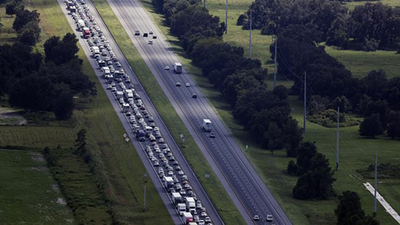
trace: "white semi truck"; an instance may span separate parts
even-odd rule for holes
[[[196,211],[196,203],[193,197],[187,197],[186,200],[186,207],[187,211],[192,212]]]
[[[182,72],[182,64],[180,63],[175,63],[174,66],[174,71],[179,74],[183,73]]]
[[[203,119],[202,127],[201,127],[203,131],[207,132],[211,132],[212,130],[211,124],[212,124],[211,120],[209,119]]]

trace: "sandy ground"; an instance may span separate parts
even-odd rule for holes
[[[17,111],[11,108],[0,107],[0,125],[25,125],[27,124],[27,120],[23,117],[20,111]]]

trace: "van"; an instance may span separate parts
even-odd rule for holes
[[[146,126],[145,129],[147,134],[151,134],[153,130],[153,128],[149,126]]]
[[[106,67],[102,67],[101,70],[103,74],[110,74],[110,70],[109,67],[105,66]]]
[[[81,18],[79,21],[78,19],[77,25],[79,30],[81,30],[84,26],[85,28],[85,24],[83,20]]]

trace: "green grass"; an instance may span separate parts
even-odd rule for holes
[[[12,27],[15,17],[15,15],[14,14],[11,18],[9,15],[5,14],[5,4],[1,4],[0,7],[0,23],[3,24],[3,27],[1,27],[0,36],[0,45],[5,44],[11,44],[15,42],[17,37],[17,33],[15,31]]]
[[[175,37],[170,36],[168,28],[161,25],[162,17],[152,13],[153,18],[161,29],[179,55],[181,61],[192,75],[207,98],[234,136],[242,150],[255,167],[264,181],[290,218],[294,224],[317,224],[332,225],[337,223],[334,211],[338,203],[336,198],[324,201],[302,201],[293,199],[290,193],[298,178],[293,176],[288,176],[284,172],[290,159],[286,157],[284,151],[275,151],[273,155],[268,151],[261,149],[243,129],[232,116],[230,107],[218,91],[214,89],[207,79],[202,76],[200,70],[190,64],[190,60],[186,58]],[[358,135],[358,127],[349,127],[341,129],[341,137],[340,144],[341,148],[340,169],[335,175],[338,180],[334,185],[337,195],[346,190],[357,191],[362,198],[363,207],[367,213],[371,215],[373,201],[372,196],[361,183],[366,181],[354,171],[360,168],[364,168],[373,163],[374,147],[380,147],[382,156],[380,162],[397,162],[400,156],[397,150],[400,146],[400,142],[388,140],[381,138],[374,140],[361,139]],[[316,141],[319,151],[324,154],[334,163],[336,143],[335,129],[326,128],[307,122],[308,129],[304,140]],[[396,210],[400,212],[399,203],[400,195],[399,180],[382,180],[379,187],[379,191]],[[234,26],[237,18],[229,18],[228,35],[224,35],[224,40],[230,43],[245,47],[247,46],[248,32]],[[224,0],[211,0],[206,3],[211,14],[224,17]],[[246,11],[251,1],[230,1],[230,14],[238,15]],[[395,224],[394,220],[383,209],[379,204],[378,209],[378,218],[382,224]],[[301,115],[301,102],[297,101],[296,97],[291,100],[294,110],[292,115],[302,124]],[[385,67],[389,76],[395,76],[396,66],[393,62],[389,67]],[[378,54],[374,53],[369,56],[383,63],[389,57],[383,58],[384,54]],[[264,55],[264,61],[270,57],[268,50],[254,53],[253,56]],[[290,87],[293,82],[278,81],[278,84]],[[145,5],[151,13],[151,1],[143,0]],[[258,43],[252,49],[265,47]],[[372,61],[363,60],[363,63],[370,65]],[[249,145],[249,150],[245,151],[245,145]],[[358,60],[355,56],[349,60]],[[243,41],[238,37],[242,37]],[[268,64],[265,65],[270,68]]]
[[[102,0],[93,0],[96,6],[116,40],[128,60],[134,71],[135,71],[155,106],[165,122],[177,143],[180,143],[179,134],[184,134],[185,138],[185,146],[182,150],[186,158],[198,177],[210,198],[214,204],[226,224],[245,224],[241,216],[231,201],[229,197],[214,173],[209,166],[208,163],[197,146],[167,98],[153,76],[149,76],[150,71],[119,22],[106,1]],[[206,179],[204,174],[210,174],[210,178]]]
[[[247,57],[249,54],[249,30],[242,30],[242,27],[236,25],[237,20],[239,16],[247,11],[248,7],[253,1],[247,0],[242,1],[238,0],[234,0],[232,1],[228,1],[229,6],[228,17],[228,30],[227,34],[224,34],[223,38],[225,42],[234,45],[243,47],[244,51],[244,55]],[[251,54],[252,58],[256,58],[260,60],[264,67],[268,68],[269,73],[273,73],[273,63],[269,49],[272,42],[272,36],[266,35],[261,35],[260,30],[252,30],[252,43]],[[225,21],[226,16],[225,15],[225,1],[219,0],[213,0],[211,1],[207,1],[207,7],[212,15],[220,17],[220,22]]]
[[[88,149],[93,153],[98,164],[97,172],[100,173],[99,178],[105,187],[107,196],[111,201],[112,206],[118,220],[129,224],[172,224],[172,220],[152,183],[147,182],[147,211],[142,213],[143,197],[143,180],[142,176],[146,171],[132,144],[124,141],[121,137],[125,131],[123,127],[96,77],[84,53],[80,50],[79,55],[83,60],[83,70],[95,82],[98,89],[98,96],[90,99],[90,103],[86,103],[88,99],[77,99],[79,110],[74,111],[74,117],[66,122],[55,121],[46,115],[30,115],[34,121],[39,121],[36,125],[20,126],[5,126],[0,129],[0,145],[22,145],[42,149],[46,146],[56,148],[59,144],[63,147],[71,147],[76,137],[76,133],[82,128],[87,128]],[[52,35],[64,36],[67,31],[71,32],[72,30],[57,2],[52,0],[33,0],[24,3],[28,9],[36,9],[41,15],[41,39],[37,49],[43,51],[43,42]]]
[[[103,195],[104,194],[103,190],[99,190],[97,180],[89,165],[85,163],[82,157],[73,153],[76,150],[72,148],[61,149],[63,148],[57,148],[55,149],[51,149],[47,157],[52,159],[52,164],[50,168],[54,178],[58,183],[62,192],[67,200],[68,204],[74,213],[74,217],[79,224],[112,224],[113,220],[111,214],[107,212],[109,208],[107,205]]]
[[[352,72],[353,77],[361,78],[365,76],[372,70],[377,70],[382,69],[385,71],[388,78],[392,78],[400,75],[400,54],[396,53],[396,51],[383,51],[367,52],[361,51],[343,50],[333,47],[326,46],[326,52],[337,59],[340,62],[348,69]]]
[[[74,219],[71,211],[68,207],[57,202],[62,196],[46,165],[46,163],[40,154],[33,150],[10,150],[0,149],[0,204],[1,202],[0,211],[2,216],[0,218],[0,224],[8,225],[15,224],[74,224]]]

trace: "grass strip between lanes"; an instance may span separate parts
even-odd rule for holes
[[[180,144],[180,134],[184,134],[185,138],[185,146],[182,150],[186,158],[218,211],[226,224],[246,224],[226,192],[193,139],[171,104],[154,77],[149,75],[151,72],[147,66],[120,23],[106,1],[107,0],[92,0],[117,42],[145,89],[173,136],[176,142]],[[210,178],[206,178],[205,174],[210,174]]]

